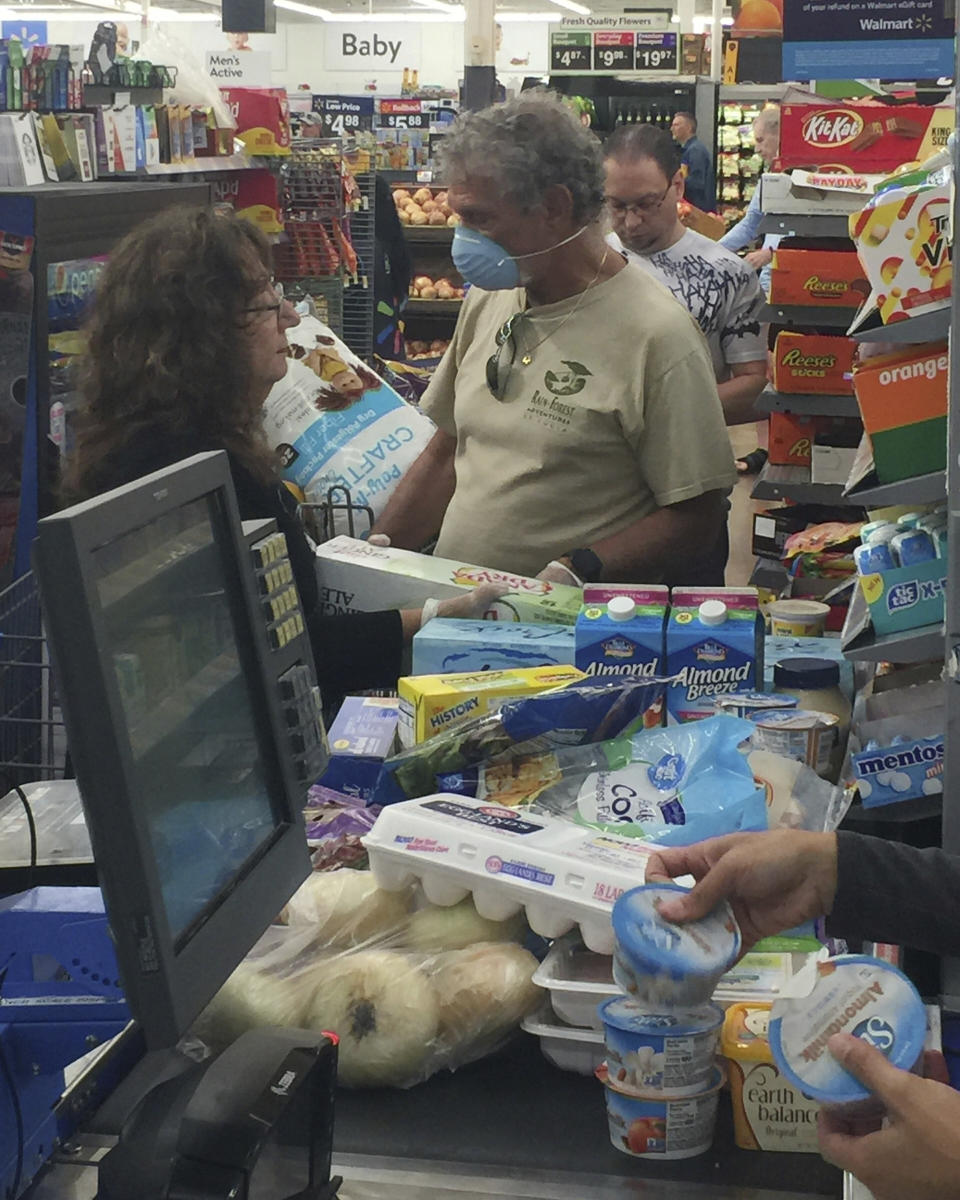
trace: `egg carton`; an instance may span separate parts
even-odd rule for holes
[[[549,1062],[561,1069],[585,1075],[593,1075],[605,1058],[606,1053],[603,1033],[594,1029],[570,1027],[561,1023],[548,1005],[538,1012],[522,1021],[522,1029],[539,1038],[541,1051]]]
[[[615,945],[610,912],[621,893],[644,883],[647,861],[656,848],[648,843],[591,829],[545,814],[534,815],[456,795],[440,794],[387,806],[364,841],[372,872],[380,888],[398,890],[418,879],[427,898],[436,905],[451,906],[470,894],[479,913],[490,920],[504,920],[523,909],[531,929],[547,939],[557,939],[577,927],[587,949],[611,956]]]

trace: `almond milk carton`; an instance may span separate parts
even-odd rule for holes
[[[667,691],[667,724],[676,724],[715,716],[714,700],[720,695],[762,689],[764,630],[756,590],[749,588],[673,588],[672,605],[666,629],[666,674],[672,678]]]
[[[630,585],[587,585],[584,589],[584,603],[575,626],[575,665],[589,677],[652,677],[663,674],[665,620],[669,602],[669,589],[661,585],[640,586]]]

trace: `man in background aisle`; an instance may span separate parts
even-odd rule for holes
[[[720,239],[720,245],[734,252],[743,250],[757,239],[762,218],[761,201],[761,189],[759,181],[746,212],[741,220]],[[753,124],[756,151],[762,159],[765,169],[769,169],[778,153],[780,116],[778,106],[768,106],[760,112]],[[765,295],[769,294],[770,275],[773,252],[779,244],[782,235],[769,234],[764,236],[762,247],[751,251],[744,255],[744,261],[760,273],[761,289]]]
[[[727,426],[758,420],[755,403],[766,382],[766,353],[761,337],[762,296],[756,274],[745,262],[710,239],[685,227],[678,216],[677,202],[683,195],[684,181],[673,142],[665,131],[646,124],[619,127],[605,143],[605,198],[613,228],[610,243],[664,285],[690,311],[707,340]]]
[[[462,114],[442,142],[443,170],[450,205],[462,218],[454,237],[452,260],[471,286],[449,348],[422,401],[439,430],[402,481],[374,529],[399,546],[418,549],[439,531],[437,554],[563,583],[598,580],[655,581],[692,575],[714,548],[721,528],[722,496],[737,479],[706,347],[692,320],[663,287],[608,247],[601,228],[603,194],[601,145],[558,98],[532,90],[502,105]]]
[[[671,131],[676,142],[681,148],[681,160],[684,171],[684,197],[693,205],[705,212],[714,212],[716,207],[716,184],[710,152],[697,135],[697,121],[694,115],[688,112],[677,112],[671,124]]]

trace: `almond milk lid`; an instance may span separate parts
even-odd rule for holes
[[[613,621],[624,621],[633,618],[636,612],[636,603],[632,597],[625,595],[619,595],[611,598],[607,605],[607,614]]]
[[[791,982],[788,992],[773,1003],[768,1039],[776,1065],[793,1086],[822,1104],[844,1104],[865,1100],[872,1094],[834,1059],[827,1046],[828,1039],[839,1032],[851,1033],[881,1050],[894,1066],[909,1071],[914,1067],[923,1050],[926,1033],[926,1015],[922,1000],[907,977],[892,965],[865,955],[848,955],[811,961]]]
[[[683,894],[690,890],[675,884],[651,884],[632,889],[621,896],[614,905],[612,916],[613,928],[620,952],[636,970],[681,981],[693,976],[719,978],[737,959],[741,946],[740,930],[729,906],[725,901],[704,918],[679,925],[659,916],[659,904],[678,893]]]

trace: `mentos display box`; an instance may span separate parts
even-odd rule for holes
[[[876,807],[912,799],[943,794],[944,735],[912,740],[904,738],[899,744],[862,751],[851,755],[851,761],[862,804],[865,808]]]
[[[673,679],[667,690],[667,724],[675,724],[715,716],[714,700],[717,696],[742,691],[761,690],[763,679],[764,629],[756,589],[716,588],[674,589],[666,634],[666,674]]]
[[[854,373],[854,388],[866,432],[870,435],[877,478],[882,483],[889,483],[944,469],[946,465],[946,431],[949,357],[946,344],[920,347],[913,346],[899,352],[870,359],[858,366]]]
[[[575,626],[576,666],[588,676],[607,677],[613,676],[652,677],[662,674],[665,620],[669,602],[669,589],[661,585],[640,586],[628,585],[587,585],[584,590],[584,604]]]
[[[437,618],[428,622],[413,638],[413,673],[419,675],[506,670],[520,667],[573,665],[575,658],[574,626],[446,619]]]
[[[394,751],[399,714],[399,703],[396,699],[377,697],[346,697],[329,730],[330,759],[326,770],[319,782],[329,789],[370,801],[384,759]]]
[[[876,103],[840,104],[784,104],[781,109],[779,154],[776,167],[782,171],[799,168],[816,172],[820,167],[835,172],[888,173],[907,163],[922,161],[944,148],[955,123],[953,106],[904,105],[893,107]]]

